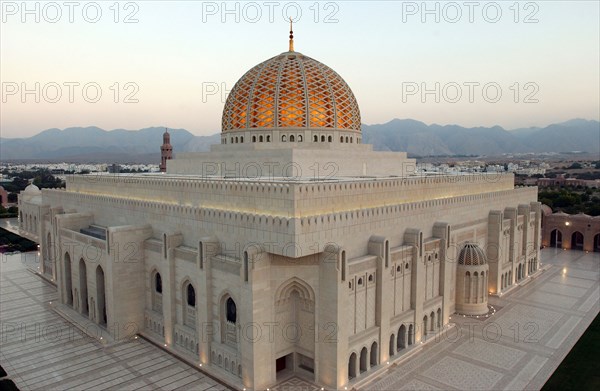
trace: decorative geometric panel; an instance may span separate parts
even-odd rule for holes
[[[346,83],[335,71],[321,63],[298,52],[285,52],[266,61],[249,70],[236,84],[227,98],[222,117],[222,131],[277,127],[282,128],[333,128],[360,131],[361,124],[359,107],[352,92]]]
[[[284,56],[281,69],[278,92],[278,127],[306,127],[306,104],[304,79],[300,61],[296,61],[297,55]]]

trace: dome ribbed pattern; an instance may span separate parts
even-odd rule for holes
[[[234,85],[226,101],[222,118],[222,131],[245,130],[255,128],[294,128],[317,129],[322,128],[361,131],[361,122],[359,108],[354,95],[346,83],[335,71],[323,64],[298,52],[286,52],[267,60],[251,69]]]
[[[475,266],[483,265],[487,264],[487,258],[485,254],[481,248],[477,244],[473,243],[467,243],[460,252],[458,259],[458,265]]]

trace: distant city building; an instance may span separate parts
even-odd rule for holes
[[[121,166],[118,164],[112,164],[108,166],[107,169],[109,173],[120,173],[121,171]]]
[[[7,206],[8,202],[8,193],[1,185],[0,188],[0,205],[4,207]]]
[[[537,186],[542,188],[547,187],[577,187],[579,186],[589,188],[600,188],[600,180],[588,180],[573,178],[565,178],[562,174],[554,178],[539,178],[537,181]]]

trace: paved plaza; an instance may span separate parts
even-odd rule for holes
[[[361,388],[371,390],[454,390],[519,390],[523,389],[534,390],[541,388],[599,312],[599,285],[600,253],[543,249],[542,254],[542,271],[501,297],[490,297],[490,303],[498,311],[488,318],[465,318],[455,315],[451,319],[452,327],[423,345],[423,350]]]
[[[600,253],[546,249],[542,253],[542,271],[501,297],[491,297],[490,302],[498,312],[488,318],[465,318],[455,315],[451,318],[451,327],[425,343],[406,353],[407,360],[391,361],[389,371],[359,387],[366,390],[456,389],[499,390],[540,389],[599,311],[599,277]],[[0,317],[1,321],[0,356],[3,367],[21,390],[104,389],[132,390],[137,389],[159,389],[222,390],[227,388],[142,339],[105,346],[88,337],[57,314],[49,303],[57,299],[56,287],[28,270],[35,258],[24,255],[10,255],[2,258],[0,278]],[[273,388],[282,391],[305,391],[321,389],[301,379],[293,378]]]
[[[53,310],[50,303],[57,300],[57,291],[55,286],[31,272],[28,268],[36,267],[34,253],[3,256],[0,266],[0,363],[20,390],[94,390],[107,389],[122,390],[151,389],[174,390],[224,390],[229,389],[141,338],[104,347],[97,340],[89,337],[66,321]]]

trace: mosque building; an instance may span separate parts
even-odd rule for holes
[[[112,340],[126,339],[133,331],[236,389],[266,389],[291,376],[299,376],[327,389],[350,389],[386,369],[447,325],[452,314],[481,315],[488,313],[488,295],[498,295],[538,269],[541,213],[536,187],[515,188],[513,174],[484,173],[455,175],[415,174],[415,161],[402,152],[379,152],[363,142],[359,105],[350,87],[332,68],[293,49],[293,36],[288,50],[253,67],[240,78],[229,95],[223,109],[221,143],[205,153],[172,153],[168,132],[163,139],[161,173],[69,176],[64,190],[40,189],[31,184],[19,197],[20,230],[41,245],[41,271],[57,282],[61,311],[99,326]]]

